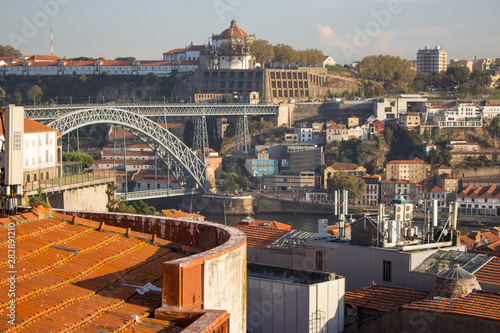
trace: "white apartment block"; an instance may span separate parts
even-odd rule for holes
[[[417,72],[421,72],[427,74],[434,72],[441,72],[446,71],[447,67],[447,52],[438,46],[434,48],[427,46],[424,48],[418,50],[417,55]]]
[[[56,178],[61,176],[62,149],[60,137],[57,130],[27,118],[24,118],[23,155],[23,176],[25,183]],[[0,136],[3,141],[4,135],[0,127]]]

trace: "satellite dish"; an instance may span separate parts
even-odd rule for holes
[[[484,237],[483,240],[484,245],[485,244],[489,244],[490,242],[490,238],[488,237]]]

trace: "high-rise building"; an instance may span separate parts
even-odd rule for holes
[[[419,49],[417,53],[417,72],[421,72],[427,74],[434,72],[439,72],[446,71],[447,67],[447,52],[438,46],[434,48],[427,46],[423,49]]]

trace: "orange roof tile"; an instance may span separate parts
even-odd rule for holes
[[[423,164],[427,165],[427,163],[417,157],[414,158],[416,159],[410,160],[393,160],[387,163],[388,164]]]
[[[43,124],[28,118],[24,118],[24,133],[30,133],[51,132],[57,132],[57,129],[49,127]],[[0,127],[0,135],[4,135],[3,130],[1,126]]]
[[[418,301],[401,307],[405,310],[409,310],[439,313],[480,318],[489,320],[500,321],[500,294],[477,290],[475,290],[469,295],[463,298],[455,299],[440,298],[436,299]]]
[[[390,286],[375,285],[345,293],[345,303],[357,307],[366,308],[381,311],[390,311],[407,304],[425,299],[428,295],[428,293],[424,291],[419,291],[407,288],[403,288]]]
[[[16,227],[16,307],[16,329],[22,329],[26,331],[86,331],[105,324],[112,326],[112,330],[122,331],[136,324],[131,315],[138,315],[140,319],[145,318],[162,304],[162,292],[151,290],[141,297],[133,286],[143,286],[148,282],[161,288],[164,261],[185,257],[181,254],[173,253],[169,248],[155,246],[146,241],[136,238],[140,233],[132,233],[133,238],[123,237],[126,229],[105,226],[103,233],[87,225],[98,226],[99,223],[78,218],[75,225],[69,224],[62,215],[60,219],[52,217],[35,221],[22,221]],[[0,273],[0,309],[4,314],[9,304],[7,271],[3,269]],[[0,243],[5,244],[8,237],[8,228],[0,229]],[[5,321],[0,321],[0,332],[13,328]],[[140,332],[158,332],[152,329]],[[165,327],[171,327],[170,323],[165,322]],[[5,264],[7,256],[0,260]],[[39,211],[49,215],[44,209]]]
[[[332,168],[335,170],[355,170],[359,168],[360,166],[354,163],[347,163],[339,162],[335,162],[329,167]]]
[[[496,257],[478,270],[475,274],[478,282],[491,284],[500,285],[500,258]]]
[[[238,229],[246,234],[247,240],[247,246],[257,248],[264,248],[274,242],[288,233],[290,231],[268,228],[269,227],[252,226],[234,225],[233,227]]]

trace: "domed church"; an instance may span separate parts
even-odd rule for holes
[[[231,22],[230,27],[226,29],[219,34],[212,34],[213,67],[221,69],[251,69],[255,68],[255,63],[254,59],[249,52],[249,46],[255,39],[255,35],[249,34],[242,29],[238,27],[237,21],[233,18]]]

